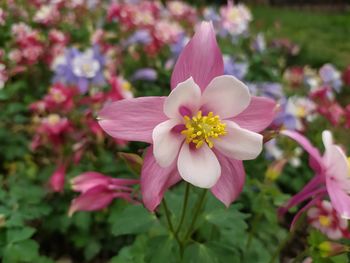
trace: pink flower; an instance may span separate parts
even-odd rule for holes
[[[228,206],[238,195],[241,191],[244,183],[245,175],[242,160],[254,159],[262,150],[262,136],[257,133],[267,127],[273,119],[275,103],[269,99],[263,98],[251,97],[247,87],[234,77],[224,75],[222,55],[217,44],[214,31],[211,23],[203,22],[194,36],[181,53],[175,66],[171,79],[172,91],[168,97],[147,97],[123,100],[107,104],[99,114],[99,123],[104,130],[113,137],[130,141],[141,141],[153,144],[147,150],[141,175],[141,187],[144,205],[150,210],[154,210],[159,204],[166,189],[183,179],[196,186],[204,188],[210,188],[215,196]]]
[[[310,167],[314,170],[315,174],[314,178],[297,194],[292,197],[279,212],[283,214],[292,207],[311,198],[313,199],[303,208],[298,212],[293,221],[292,226],[303,212],[307,210],[311,206],[328,194],[330,198],[333,207],[341,216],[343,218],[350,219],[350,178],[349,174],[350,168],[346,157],[343,150],[337,145],[333,143],[332,134],[328,131],[324,131],[322,134],[323,141],[325,148],[325,152],[322,157],[319,152],[305,137],[298,133],[293,131],[282,131],[282,134],[291,138],[300,144],[310,155]]]
[[[129,192],[133,190],[128,186],[131,185],[138,184],[139,180],[133,179],[126,179],[114,178],[107,176],[104,175],[100,173],[91,171],[92,172],[86,172],[76,177],[71,180],[72,188],[74,191],[83,193],[86,192],[92,188],[97,186],[99,185],[103,185],[108,188],[112,190],[123,190]]]
[[[133,200],[132,194],[133,190],[130,186],[137,184],[139,180],[132,179],[128,179],[112,178],[96,172],[86,172],[76,177],[71,181],[73,190],[81,193],[81,195],[74,199],[71,204],[69,211],[70,216],[77,211],[93,211],[100,210],[106,207],[116,198],[121,198],[132,202]]]
[[[47,141],[56,147],[63,145],[65,135],[72,130],[72,126],[67,118],[63,118],[56,114],[50,114],[46,117],[41,119],[39,125],[36,129],[36,133],[34,137],[31,145],[31,149],[34,150],[41,145],[46,145]],[[41,107],[39,103],[38,105],[31,105],[33,110]]]
[[[334,240],[339,239],[345,237],[349,238],[350,234],[348,230],[348,223],[346,219],[340,217],[340,216],[332,206],[330,202],[325,200],[317,202],[315,206],[309,209],[307,213],[309,223],[314,227],[324,234],[328,236],[329,238]]]
[[[64,188],[64,184],[66,171],[66,164],[62,163],[60,163],[57,167],[53,174],[50,178],[49,183],[50,188],[55,192],[62,192]]]

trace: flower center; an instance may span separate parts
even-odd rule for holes
[[[200,110],[196,115],[191,118],[184,116],[185,126],[186,127],[181,133],[186,136],[186,143],[190,144],[191,142],[195,145],[197,149],[201,147],[205,141],[211,149],[214,146],[213,139],[217,139],[221,136],[223,136],[227,134],[226,128],[226,124],[221,122],[220,117],[217,115],[214,116],[213,112],[209,112],[207,116],[202,116],[202,112]]]
[[[331,221],[328,216],[320,215],[319,217],[319,221],[321,225],[325,227],[329,227],[331,223]]]

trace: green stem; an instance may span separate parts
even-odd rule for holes
[[[174,228],[170,217],[170,211],[167,205],[165,198],[164,197],[162,203],[164,208],[166,217],[170,232],[173,234],[181,249],[182,244],[178,237],[178,235],[174,232]]]
[[[183,245],[185,245],[187,241],[191,236],[193,232],[194,229],[193,229],[195,225],[199,215],[207,192],[207,189],[204,189],[199,197],[198,201],[197,202],[193,218],[191,222],[190,226],[184,239],[183,240]]]
[[[181,217],[177,228],[175,232],[176,236],[178,234],[181,228],[185,218],[186,214],[187,207],[189,195],[190,188],[190,184],[188,183],[186,183],[186,187],[184,199],[182,210]]]
[[[308,249],[305,249],[303,252],[296,256],[292,262],[293,263],[303,262],[302,261],[302,260],[308,253]]]
[[[252,241],[257,228],[260,220],[261,220],[263,214],[261,213],[256,213],[253,220],[252,225],[252,227],[249,233],[248,239],[246,245],[246,249],[249,249],[250,246]]]
[[[282,250],[294,236],[295,232],[296,231],[291,231],[287,236],[279,245],[275,251],[269,262],[270,263],[274,263],[276,259]]]

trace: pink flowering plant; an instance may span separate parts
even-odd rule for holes
[[[350,107],[348,99],[349,67],[343,71],[334,60],[317,68],[302,65],[306,51],[288,38],[275,38],[268,32],[259,32],[263,24],[245,4],[230,1],[220,6],[180,1],[119,0],[115,1],[87,0],[24,1],[6,0],[0,3],[0,150],[0,259],[4,263],[27,262],[167,262],[171,263],[188,262],[271,262],[346,262],[350,248],[349,234],[350,194],[347,132],[350,126]],[[276,22],[273,27],[279,30],[280,24]]]

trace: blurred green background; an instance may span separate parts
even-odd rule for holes
[[[261,31],[265,33],[267,38],[270,39],[275,37],[288,38],[292,40],[301,46],[301,51],[295,62],[298,64],[310,64],[313,66],[318,67],[325,63],[332,63],[341,68],[345,68],[350,62],[350,12],[334,11],[326,11],[328,10],[317,11],[305,9],[289,9],[286,7],[276,7],[252,6],[254,21],[252,25],[256,31]]]

